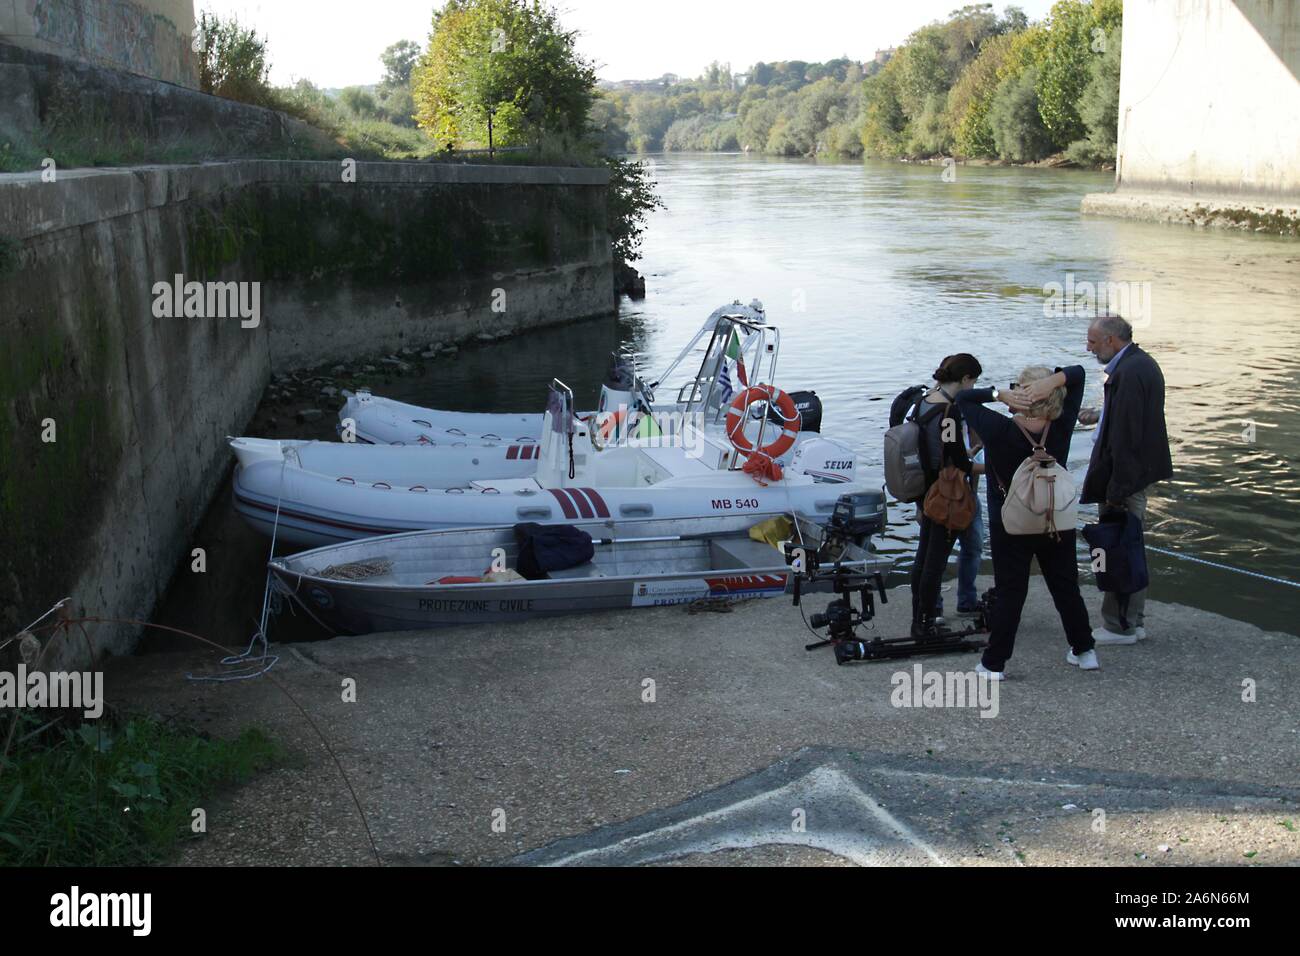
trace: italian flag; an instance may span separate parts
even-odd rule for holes
[[[725,357],[736,363],[738,379],[743,387],[748,388],[747,376],[743,362],[739,337],[733,327],[730,340],[726,348]]]

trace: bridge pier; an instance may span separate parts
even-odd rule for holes
[[[1125,0],[1116,179],[1115,192],[1085,196],[1083,212],[1300,236],[1300,3],[1295,0]]]

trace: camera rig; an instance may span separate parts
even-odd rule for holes
[[[832,646],[837,664],[907,657],[917,655],[977,651],[985,644],[974,636],[989,631],[993,591],[985,592],[971,625],[959,630],[936,628],[921,636],[861,638],[857,630],[872,621],[876,612],[876,595],[882,605],[888,601],[885,579],[879,560],[872,561],[868,540],[885,527],[885,501],[883,493],[845,494],[838,499],[819,546],[813,549],[785,544],[786,560],[791,565],[793,606],[799,607],[804,593],[830,591],[836,595],[823,613],[813,614],[808,623],[814,632],[827,628],[827,638],[805,645],[807,651]]]

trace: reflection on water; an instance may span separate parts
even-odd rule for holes
[[[784,333],[778,385],[788,389],[814,388],[825,403],[824,432],[857,444],[868,468],[878,471],[889,400],[905,386],[923,381],[946,354],[968,350],[981,358],[989,384],[1008,382],[1027,364],[1083,364],[1089,371],[1088,404],[1100,398],[1099,367],[1085,349],[1086,317],[1045,318],[1043,289],[1047,283],[1150,283],[1151,309],[1134,338],[1164,367],[1176,476],[1156,492],[1148,518],[1152,544],[1271,574],[1300,580],[1300,420],[1300,321],[1300,243],[1273,237],[1222,233],[1082,216],[1078,204],[1084,193],[1110,188],[1110,174],[1038,169],[958,168],[956,183],[943,183],[938,167],[886,163],[826,164],[733,156],[655,156],[655,171],[667,208],[652,217],[643,251],[649,298],[624,305],[620,319],[579,323],[463,354],[425,380],[402,383],[406,399],[479,411],[541,407],[546,383],[558,376],[574,388],[581,404],[594,399],[609,351],[621,342],[645,354],[644,367],[656,371],[666,365],[717,304],[758,297]],[[1300,633],[1300,590],[1155,556],[1153,598],[1197,604],[1274,629]],[[906,508],[895,508],[892,549],[906,553],[911,529]],[[1077,475],[1086,463],[1092,435],[1079,431],[1070,458]]]

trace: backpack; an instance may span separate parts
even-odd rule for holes
[[[887,430],[884,436],[884,466],[886,487],[895,498],[904,503],[916,503],[926,494],[930,469],[927,462],[928,454],[923,427],[933,416],[945,412],[946,406],[940,405],[921,416],[920,411],[924,394],[915,401],[910,415],[905,421]]]
[[[594,556],[594,547],[591,536],[581,529],[568,525],[542,525],[534,523],[519,523],[512,528],[518,545],[517,570],[527,580],[543,580],[548,578],[549,572],[569,569],[589,562]]]
[[[1049,534],[1056,536],[1061,531],[1073,531],[1077,522],[1077,491],[1073,477],[1046,450],[1044,444],[1050,428],[1050,421],[1036,440],[1018,419],[1012,419],[1033,447],[1032,453],[1018,467],[1008,487],[1002,487],[1005,498],[1001,513],[1003,528],[1011,535]]]

